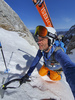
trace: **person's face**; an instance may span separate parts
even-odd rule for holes
[[[42,50],[47,50],[49,46],[48,45],[48,38],[47,37],[43,38],[39,36],[38,37],[38,41],[39,49]]]

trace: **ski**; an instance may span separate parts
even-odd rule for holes
[[[33,2],[36,7],[38,11],[44,22],[47,27],[54,27],[49,14],[45,1],[45,0],[40,1],[42,0],[37,0],[37,2],[34,2],[34,0],[33,1]]]

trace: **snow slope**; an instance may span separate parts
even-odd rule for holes
[[[0,39],[2,46],[6,62],[7,66],[8,69],[10,70],[8,74],[4,73],[5,69],[5,68],[2,57],[1,52],[0,53],[0,86],[2,83],[3,76],[6,80],[4,81],[8,81],[11,78],[16,77],[14,78],[19,77],[20,77],[24,75],[30,66],[35,56],[36,56],[37,50],[35,47],[30,45],[26,40],[19,36],[17,32],[8,31],[1,28],[0,29]],[[36,68],[33,73],[32,72],[31,79],[32,81],[30,83],[26,83],[24,84],[20,87],[16,89],[8,89],[5,91],[3,100],[18,100],[16,99],[21,100],[21,99],[24,100],[45,100],[49,98],[55,98],[57,100],[74,100],[72,93],[69,86],[66,81],[65,78],[64,74],[62,72],[62,76],[63,76],[61,81],[57,82],[48,81],[43,80],[43,79],[38,73],[38,69],[39,69],[41,65],[42,66],[43,61],[42,58],[39,64],[38,63],[38,68]],[[74,55],[71,55],[71,56],[72,61],[75,57]],[[43,77],[45,78],[48,76]],[[74,53],[75,55],[75,52]],[[1,97],[0,99],[1,100]]]

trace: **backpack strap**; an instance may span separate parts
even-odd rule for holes
[[[64,46],[64,43],[60,41],[56,40],[50,51],[49,56],[47,59],[44,55],[44,52],[42,50],[42,54],[44,58],[44,62],[47,63],[47,61],[50,61],[52,66],[56,65],[55,64],[59,65],[59,62],[56,61],[54,55],[55,52],[61,49],[63,52],[66,52],[66,50]]]
[[[54,51],[53,52],[51,56],[52,62],[51,60],[51,65],[57,64],[58,65],[60,64],[55,60],[54,55],[55,52],[61,49],[63,52],[66,52],[66,49],[64,47],[63,42],[56,41],[57,44],[54,45],[56,46]]]
[[[55,52],[59,50],[60,48],[64,53],[64,49],[61,47],[56,47],[54,51]]]

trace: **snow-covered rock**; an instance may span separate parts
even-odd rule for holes
[[[31,44],[36,46],[37,47],[38,47],[37,44],[36,44],[34,39],[28,28],[25,26],[23,22],[13,9],[3,0],[0,0],[0,27],[4,28],[4,29],[12,31],[10,30],[15,31],[16,31],[21,34],[18,35],[20,35],[24,38]]]

